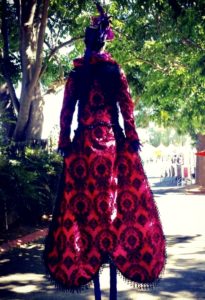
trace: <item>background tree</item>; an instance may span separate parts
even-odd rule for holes
[[[205,148],[204,136],[205,132],[205,104],[204,100],[205,84],[205,58],[204,54],[205,42],[205,10],[203,0],[196,1],[192,0],[139,0],[135,1],[127,0],[114,0],[109,3],[109,12],[113,17],[113,23],[116,39],[107,46],[109,50],[126,71],[133,95],[136,100],[137,116],[137,125],[147,125],[149,120],[153,120],[161,126],[174,127],[181,133],[189,133],[196,139],[198,150]],[[42,87],[50,85],[49,91],[55,90],[57,84],[62,84],[66,74],[71,67],[71,62],[74,57],[83,54],[83,41],[79,39],[89,21],[89,16],[96,10],[92,1],[78,1],[46,0],[18,1],[20,0],[11,1],[1,0],[1,49],[0,55],[2,82],[7,84],[17,120],[13,136],[16,141],[40,137],[41,133],[43,100],[41,95]],[[198,158],[197,169],[198,183],[205,184],[204,158]],[[67,57],[57,50],[66,45],[71,45],[75,40],[75,46]],[[15,84],[20,78],[22,85],[20,100],[16,98]]]
[[[118,48],[119,52],[124,53],[126,47],[126,55],[119,56],[119,59],[129,75],[129,79],[135,87],[134,92],[140,100],[137,106],[138,113],[137,118],[138,125],[147,125],[147,120],[153,120],[161,126],[172,127],[176,128],[180,134],[184,134],[189,133],[195,139],[198,150],[205,149],[205,104],[204,100],[205,88],[205,58],[204,54],[205,44],[205,9],[203,1],[182,0],[138,1],[128,1],[118,1],[118,14],[122,22],[121,29],[121,36],[126,37],[126,41],[122,42]],[[203,158],[197,157],[197,182],[202,185],[205,185],[205,162]]]
[[[42,130],[43,118],[43,105],[42,88],[57,82],[63,85],[65,71],[69,69],[70,65],[67,58],[58,54],[60,48],[71,45],[74,41],[80,38],[76,24],[79,15],[85,5],[85,1],[74,1],[70,2],[42,0],[22,1],[17,0],[13,1],[2,0],[0,8],[1,18],[1,32],[0,39],[1,49],[0,56],[1,80],[2,84],[6,83],[9,91],[10,99],[16,121],[12,137],[13,141],[24,141],[32,139],[40,139]],[[16,90],[18,81],[21,83],[21,89],[20,96],[18,99]],[[50,91],[57,86],[55,85],[48,90]],[[62,69],[66,64],[66,69]],[[72,31],[74,36],[72,39]]]
[[[3,52],[1,56],[1,64],[3,77],[7,84],[14,109],[17,115],[17,120],[13,135],[13,138],[18,141],[25,140],[26,135],[30,138],[32,134],[31,122],[29,122],[33,117],[34,111],[39,114],[39,117],[42,117],[40,101],[39,75],[40,75],[42,63],[42,56],[44,37],[47,19],[49,0],[39,1],[22,1],[24,2],[16,1],[12,4],[6,0],[2,0],[1,11],[1,18],[2,20],[1,29],[3,45]],[[15,30],[19,37],[18,44],[19,50],[17,54],[17,58],[20,62],[20,67],[22,75],[21,79],[22,84],[20,99],[18,101],[12,78],[12,57],[13,53],[10,47],[10,33],[15,33],[10,29],[15,25],[15,20],[19,26]],[[36,137],[38,135],[39,128],[36,131]],[[14,18],[9,20],[9,15]]]

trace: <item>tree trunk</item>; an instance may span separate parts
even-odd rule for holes
[[[30,140],[37,139],[37,140],[41,139],[43,124],[44,118],[43,114],[44,100],[41,94],[40,84],[38,82],[36,86],[34,89],[34,90],[30,107],[29,117],[29,121],[27,125],[26,132],[26,140]]]
[[[23,141],[37,139],[41,139],[41,136],[43,124],[43,109],[44,103],[43,99],[41,95],[41,91],[39,82],[38,81],[35,87],[34,87],[32,95],[30,95],[28,90],[24,88],[24,92],[21,98],[21,102],[20,109],[17,122],[13,136],[14,141]]]
[[[12,137],[16,142],[23,141],[26,139],[26,132],[29,120],[29,116],[31,105],[31,101],[32,95],[30,95],[29,90],[30,89],[25,87],[23,88],[22,86],[22,90],[20,100],[20,107],[18,115],[18,118],[14,132],[13,137]]]
[[[40,95],[40,89],[39,85],[43,58],[43,46],[47,21],[47,17],[49,4],[49,0],[44,0],[40,1],[34,0],[24,1],[20,2],[19,10],[20,12],[19,18],[21,43],[20,47],[22,74],[22,86],[20,100],[20,107],[16,126],[13,137],[16,142],[25,141],[28,139],[39,138],[41,134],[42,122],[43,118],[42,111],[43,110],[42,99]],[[39,124],[36,129],[35,126],[38,119]]]
[[[205,187],[205,157],[201,156],[197,156],[196,165],[196,184],[200,185],[204,187]],[[198,135],[197,151],[200,151],[205,150],[205,135],[198,134]]]

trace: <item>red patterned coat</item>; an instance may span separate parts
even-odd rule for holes
[[[115,61],[107,53],[93,55],[88,65],[83,58],[74,60],[75,68],[71,73],[66,84],[60,123],[61,127],[59,142],[59,148],[66,154],[64,158],[64,169],[59,196],[57,200],[46,244],[44,256],[47,269],[53,279],[68,290],[77,289],[89,283],[94,277],[104,263],[111,261],[125,278],[135,283],[140,284],[152,285],[157,281],[165,263],[165,241],[156,206],[144,172],[138,152],[139,141],[135,126],[133,112],[134,106],[129,92],[126,78]],[[70,140],[70,130],[73,114],[78,100],[78,127],[75,133],[73,141]],[[120,109],[124,123],[124,133],[119,124],[118,115]]]

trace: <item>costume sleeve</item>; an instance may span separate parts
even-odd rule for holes
[[[58,147],[60,149],[65,149],[69,147],[71,142],[70,138],[71,126],[72,121],[76,103],[77,101],[77,96],[74,79],[70,76],[67,81],[65,86],[63,103],[60,116],[60,134],[59,138]]]
[[[124,128],[126,137],[129,141],[134,143],[135,142],[139,143],[139,138],[135,128],[134,113],[134,104],[131,97],[129,90],[128,83],[125,75],[121,70],[120,87],[120,88],[118,96],[118,101],[123,119],[124,121]]]

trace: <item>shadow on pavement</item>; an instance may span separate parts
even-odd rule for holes
[[[193,236],[167,236],[167,264],[165,273],[163,277],[159,286],[159,291],[154,291],[154,295],[161,296],[157,299],[172,299],[176,298],[181,299],[205,299],[205,284],[204,286],[205,278],[205,241],[203,236],[199,235],[195,235]]]
[[[149,177],[148,179],[151,187],[155,195],[159,195],[158,194],[162,195],[170,193],[184,193],[184,187],[176,184],[175,178],[169,177],[162,177],[164,178],[156,177]]]
[[[195,184],[182,182],[179,184],[177,184],[176,178],[172,177],[162,177],[164,178],[156,177],[149,177],[148,180],[150,184],[152,190],[156,196],[160,195],[175,194],[179,194],[184,195],[182,194],[199,195],[205,195],[205,188],[201,186]]]
[[[162,299],[205,299],[205,241],[203,236],[198,235],[192,236],[167,236],[167,265],[159,285],[156,289],[145,292],[138,291],[125,283],[121,277],[118,278],[118,299],[131,300]],[[44,272],[44,268],[42,260],[43,240],[38,241],[25,245],[24,248],[17,248],[0,255],[0,300],[18,300],[22,299],[31,300],[60,300],[64,299],[81,300],[93,300],[93,286],[79,294],[72,294],[63,292],[56,289],[46,278]],[[109,299],[109,271],[106,267],[101,274],[102,290],[102,300]]]

